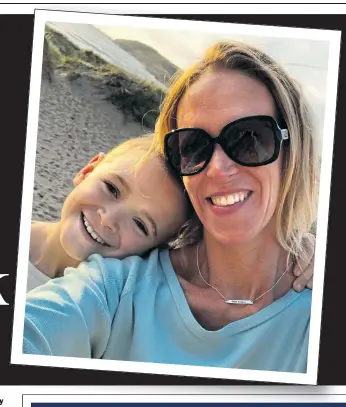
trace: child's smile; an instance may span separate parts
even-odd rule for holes
[[[82,211],[81,215],[82,219],[82,223],[84,224],[85,228],[85,230],[90,237],[93,241],[99,243],[101,246],[112,247],[104,241],[95,231],[83,213]]]

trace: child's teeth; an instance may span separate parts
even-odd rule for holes
[[[99,243],[103,245],[105,245],[105,243],[94,231],[85,217],[84,215],[83,217],[83,221],[86,228],[86,229],[92,238]]]

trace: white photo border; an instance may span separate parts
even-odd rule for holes
[[[224,23],[141,17],[131,17],[118,15],[42,10],[35,10],[34,32],[26,145],[18,258],[11,360],[11,364],[17,364],[86,369],[148,373],[171,375],[201,377],[302,384],[316,384],[317,380],[318,361],[326,247],[334,135],[341,31]],[[175,30],[209,31],[215,33],[222,33],[261,37],[296,38],[329,41],[329,61],[327,78],[328,84],[326,98],[320,183],[314,276],[314,286],[312,296],[310,333],[307,373],[270,372],[241,369],[191,366],[167,364],[74,358],[22,354],[22,347],[25,307],[27,268],[29,253],[30,231],[34,181],[40,95],[44,31],[45,24],[50,21],[114,26],[116,25]]]

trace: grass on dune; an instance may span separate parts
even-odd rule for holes
[[[82,50],[76,46],[63,35],[46,25],[45,32],[45,37],[48,43],[49,51],[49,55],[43,60],[43,64],[47,63],[45,59],[49,59],[54,69],[65,73],[67,78],[72,81],[84,76],[92,78],[94,84],[102,88],[105,92],[105,99],[119,108],[126,116],[130,116],[135,121],[140,123],[147,128],[153,130],[156,121],[159,114],[160,105],[165,95],[164,90],[152,83],[147,82],[109,63],[90,50]]]

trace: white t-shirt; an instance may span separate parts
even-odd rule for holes
[[[27,288],[27,292],[28,292],[39,286],[40,286],[51,280],[51,278],[47,276],[38,269],[29,261],[28,266]]]

